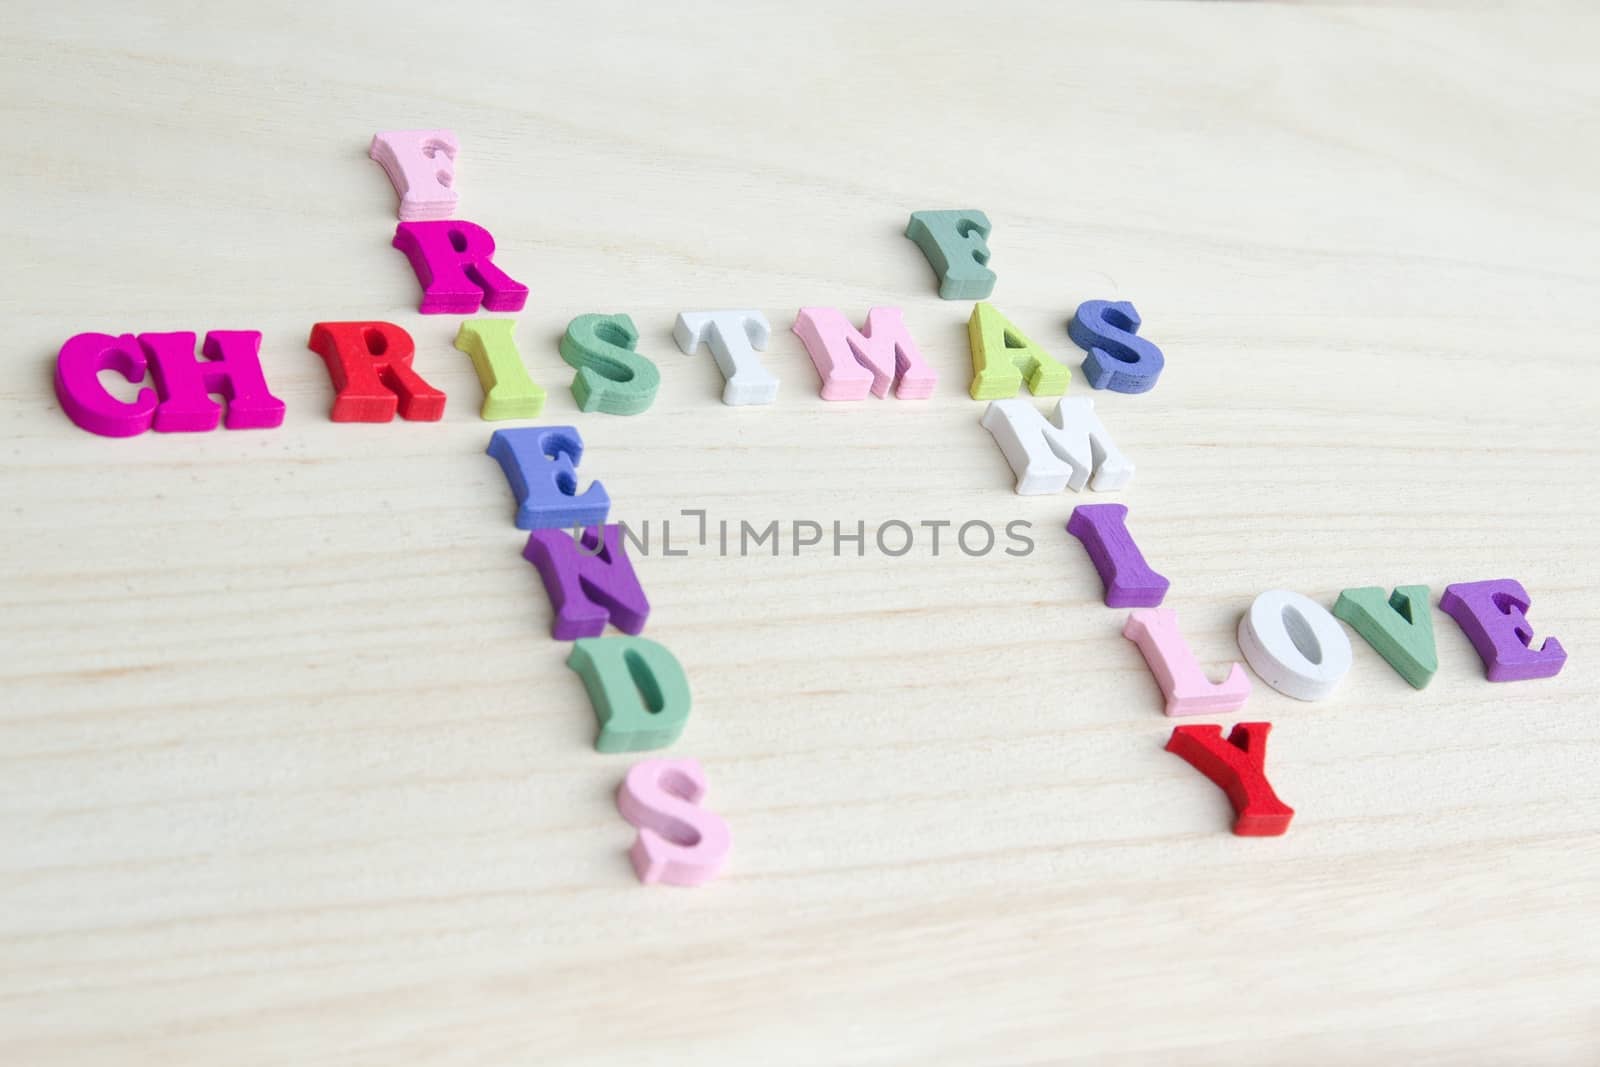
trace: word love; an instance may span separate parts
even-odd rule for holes
[[[1339,622],[1346,622],[1416,690],[1428,685],[1438,666],[1427,586],[1402,586],[1387,595],[1381,587],[1350,588],[1341,593],[1332,612],[1304,595],[1276,589],[1258,595],[1240,621],[1237,641],[1249,667],[1271,687],[1295,699],[1314,701],[1330,697],[1353,663],[1352,647]],[[1065,529],[1081,542],[1101,579],[1107,607],[1131,609],[1122,633],[1139,648],[1164,696],[1167,716],[1231,713],[1244,708],[1252,685],[1241,663],[1230,663],[1223,681],[1212,681],[1184,641],[1175,611],[1161,606],[1170,582],[1150,567],[1127,527],[1128,508],[1118,503],[1075,507]],[[1480,657],[1490,682],[1555,676],[1564,666],[1567,654],[1555,637],[1533,649],[1533,628],[1526,615],[1532,601],[1516,580],[1503,579],[1448,585],[1438,606],[1458,623]],[[1230,798],[1236,810],[1235,833],[1250,837],[1285,833],[1293,813],[1273,792],[1264,769],[1267,723],[1240,723],[1226,740],[1218,727],[1176,727],[1167,747],[1212,779]]]

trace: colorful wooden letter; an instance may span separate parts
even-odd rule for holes
[[[1058,396],[1065,392],[1070,379],[1070,369],[1052,357],[1019,330],[990,303],[976,303],[967,324],[974,372],[970,393],[975,400],[990,400],[1015,397],[1026,377],[1027,388],[1036,396]]]
[[[702,343],[708,345],[726,382],[722,398],[725,405],[769,404],[775,401],[780,381],[763,367],[757,352],[766,348],[770,335],[770,325],[763,314],[756,310],[720,310],[716,311],[681,312],[676,319],[674,341],[686,355],[692,355]]]
[[[321,356],[327,367],[336,393],[330,416],[334,422],[389,422],[397,412],[406,420],[436,421],[442,418],[447,396],[424,381],[411,366],[415,347],[409,334],[396,324],[375,322],[327,322],[314,324],[307,346]]]
[[[648,759],[631,767],[617,792],[617,807],[623,818],[639,830],[629,855],[638,879],[645,884],[660,882],[685,886],[700,885],[719,874],[731,849],[731,835],[724,820],[698,805],[706,793],[706,779],[698,762],[691,759]]]
[[[528,288],[505,273],[492,260],[496,245],[489,231],[474,223],[462,220],[448,219],[399,223],[392,244],[406,255],[424,290],[418,310],[424,314],[471,314],[481,307],[492,312],[513,312],[522,310],[529,294]]]
[[[155,412],[154,427],[157,431],[210,431],[218,426],[222,410],[209,394],[219,394],[227,398],[226,428],[274,428],[282,424],[286,405],[268,391],[258,356],[262,337],[260,331],[209,331],[204,339],[202,361],[195,358],[195,334],[188,332],[140,335],[140,342],[151,360],[150,369],[162,402]]]
[[[1334,616],[1348,624],[1364,639],[1415,689],[1425,689],[1437,669],[1437,655],[1432,623],[1428,586],[1398,586],[1388,598],[1381,587],[1350,588],[1342,591],[1333,610]]]
[[[1127,507],[1119,503],[1078,505],[1066,525],[1066,532],[1080,540],[1101,578],[1104,588],[1104,604],[1114,608],[1159,606],[1169,586],[1169,580],[1150,568],[1126,527]]]
[[[131,437],[153,428],[159,432],[202,432],[217,428],[224,410],[210,396],[221,395],[227,400],[225,425],[230,429],[273,428],[282,424],[286,405],[268,391],[259,360],[260,332],[214,330],[205,335],[202,360],[195,357],[196,334],[187,332],[111,335],[87,332],[70,338],[60,349],[55,370],[55,390],[64,411],[77,426],[103,436]],[[155,388],[142,388],[133,401],[120,401],[105,390],[97,375],[109,369],[135,385],[144,381],[148,371]]]
[[[583,531],[581,543],[564,531],[547,529],[533,530],[525,546],[523,556],[538,569],[554,611],[552,634],[557,641],[600,636],[608,621],[626,633],[637,634],[644,628],[650,606],[633,570],[620,536],[621,528],[613,523]]]
[[[1226,678],[1220,683],[1212,683],[1201,669],[1179,629],[1175,611],[1164,608],[1141,608],[1130,612],[1122,633],[1138,646],[1166,699],[1165,713],[1170,716],[1234,712],[1245,705],[1252,685],[1242,666],[1236,662],[1231,664]]]
[[[572,319],[558,347],[563,360],[576,369],[571,389],[580,410],[625,415],[641,414],[653,401],[659,386],[659,372],[655,364],[634,352],[639,334],[628,314],[585,314]]]
[[[1089,383],[1095,389],[1108,389],[1124,393],[1142,393],[1153,388],[1164,366],[1164,358],[1160,349],[1146,339],[1135,335],[1142,322],[1132,303],[1092,300],[1081,303],[1067,328],[1073,341],[1089,353],[1081,366]]]
[[[518,504],[514,522],[518,529],[560,529],[603,524],[609,509],[609,497],[601,483],[593,482],[583,493],[578,495],[576,466],[582,457],[583,444],[577,430],[569,425],[499,430],[492,434],[486,452],[500,464]]]
[[[470,357],[484,391],[484,400],[479,416],[486,421],[535,418],[541,413],[546,397],[545,391],[531,380],[517,350],[513,337],[515,321],[511,319],[475,319],[462,322],[454,343],[455,347]]]
[[[1550,677],[1560,673],[1567,655],[1558,639],[1549,636],[1537,651],[1531,647],[1535,631],[1525,615],[1532,602],[1521,583],[1511,578],[1449,585],[1441,598],[1440,608],[1454,619],[1473,645],[1484,664],[1488,680],[1497,682]]]
[[[160,397],[152,387],[141,388],[133,401],[122,401],[111,395],[98,380],[100,371],[112,370],[132,384],[139,385],[147,378],[148,360],[137,338],[131,334],[116,336],[98,333],[80,333],[68,339],[59,350],[54,376],[55,390],[63,410],[71,421],[83,429],[102,436],[121,437],[135,436],[150,430]]]
[[[1192,725],[1175,727],[1165,749],[1179,756],[1198,770],[1225,792],[1236,813],[1233,831],[1238,836],[1277,836],[1286,832],[1295,811],[1278,798],[1264,772],[1264,762],[1270,722],[1237,723],[1225,741],[1218,725]]]
[[[400,197],[398,217],[403,221],[447,219],[456,209],[458,195],[454,188],[454,164],[459,148],[455,135],[449,130],[407,130],[380,132],[373,137],[368,156],[380,164]]]
[[[919,211],[911,213],[905,233],[923,252],[940,281],[939,295],[946,300],[982,300],[991,295],[996,279],[995,273],[987,267],[991,255],[985,241],[993,228],[984,213],[975,209]]]
[[[897,399],[923,399],[931,395],[937,382],[937,374],[923,359],[904,324],[899,308],[871,308],[863,331],[857,331],[842,313],[832,308],[801,308],[792,329],[803,343],[821,379],[820,396],[826,400],[859,400],[870,393],[884,398],[893,383]]]
[[[1092,398],[1062,398],[1055,410],[1053,424],[1045,419],[1026,399],[1014,398],[991,401],[982,418],[982,425],[991,432],[1016,476],[1015,492],[1024,495],[1055,493],[1069,487],[1076,492],[1088,485],[1097,492],[1123,488],[1133,477],[1134,465],[1117,447],[1095,413]]]
[[[680,663],[661,644],[639,637],[595,637],[577,640],[566,664],[582,677],[600,726],[595,743],[596,750],[605,753],[646,751],[665,748],[679,739],[691,709],[689,684]]]
[[[1296,699],[1310,701],[1329,697],[1353,663],[1353,653],[1346,633],[1328,611],[1310,598],[1288,590],[1270,590],[1259,595],[1239,622],[1238,643],[1250,667],[1274,689]]]

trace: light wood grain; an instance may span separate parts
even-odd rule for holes
[[[835,1065],[1593,1063],[1600,1054],[1600,671],[1596,330],[1600,330],[1600,26],[1587,6],[1373,8],[1210,4],[691,7],[224,3],[14,5],[0,30],[5,357],[0,548],[0,1062],[10,1065]],[[926,263],[900,232],[910,210],[971,205],[991,215],[998,306],[1065,359],[1065,319],[1082,298],[1132,298],[1169,363],[1155,393],[1095,398],[1140,473],[1121,499],[1203,662],[1237,659],[1236,619],[1259,590],[1285,586],[1331,604],[1341,587],[1518,577],[1572,658],[1557,680],[1492,686],[1456,626],[1439,613],[1440,676],[1416,694],[1365,645],[1336,699],[1301,705],[1258,685],[1246,714],[1274,722],[1269,769],[1297,821],[1281,840],[1234,839],[1223,795],[1168,753],[1158,691],[1064,523],[1076,497],[1019,498],[970,398],[965,304],[937,300]],[[610,794],[628,760],[592,752],[593,718],[521,544],[453,319],[417,316],[415,278],[392,248],[393,191],[364,151],[373,130],[438,125],[460,134],[462,213],[494,231],[505,267],[535,290],[516,335],[555,422],[576,422],[621,518],[640,523],[703,507],[714,521],[1032,521],[1031,556],[647,557],[637,565],[655,608],[648,631],[686,665],[697,703],[678,753],[701,758],[736,845],[727,876],[700,893],[636,885]],[[281,431],[96,439],[66,421],[48,386],[55,348],[78,330],[261,328],[268,379],[290,407]],[[899,305],[943,381],[931,402],[826,405],[789,323],[810,305]],[[418,367],[451,395],[442,424],[331,425],[327,376],[304,340],[319,318],[399,321],[418,338]],[[630,312],[664,378],[656,406],[637,419],[576,413],[554,342],[569,317],[590,310]],[[728,409],[710,355],[682,356],[669,339],[679,309],[763,307],[783,394],[772,408]]]

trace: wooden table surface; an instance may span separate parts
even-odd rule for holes
[[[1600,1056],[1600,559],[1595,338],[1600,326],[1600,25],[1589,6],[1377,8],[1165,3],[1123,7],[744,5],[727,12],[604,4],[399,5],[23,3],[2,26],[5,361],[0,562],[0,1064],[485,1065],[1594,1064]],[[374,130],[438,125],[459,134],[461,214],[494,232],[502,265],[534,290],[515,337],[549,400],[541,422],[576,424],[619,518],[686,541],[695,521],[822,523],[825,543],[798,555],[635,554],[654,611],[646,632],[683,662],[696,703],[675,755],[699,758],[736,844],[726,875],[701,891],[639,886],[611,794],[632,757],[593,751],[594,717],[521,544],[469,361],[450,345],[460,318],[417,314],[417,280],[391,241],[396,199],[366,147]],[[1334,698],[1301,704],[1258,684],[1239,718],[1271,721],[1270,777],[1298,814],[1283,838],[1234,838],[1224,795],[1162,746],[1174,723],[1065,520],[1079,501],[1122,501],[1202,664],[1239,659],[1234,626],[1258,592],[1286,587],[1329,605],[1345,587],[1518,578],[1571,660],[1557,679],[1492,685],[1459,627],[1436,609],[1439,676],[1416,693],[1364,641]],[[1083,299],[1132,299],[1168,366],[1149,395],[1093,394],[1138,476],[1120,493],[1022,497],[969,395],[968,302],[943,301],[903,226],[910,210],[967,206],[989,213],[997,307],[1076,369],[1064,323]],[[289,413],[280,430],[99,439],[67,421],[49,385],[56,348],[78,331],[261,329],[264,367]],[[899,306],[941,381],[932,400],[827,403],[791,322],[810,306]],[[450,396],[442,423],[332,424],[328,374],[304,342],[313,322],[388,318],[415,335],[418,369]],[[581,312],[629,312],[663,378],[659,398],[637,418],[577,412],[555,340]],[[782,394],[771,407],[726,408],[715,363],[671,344],[680,309],[763,308]],[[1033,552],[879,554],[873,531],[889,522],[1031,522]],[[870,545],[832,553],[831,523]]]

